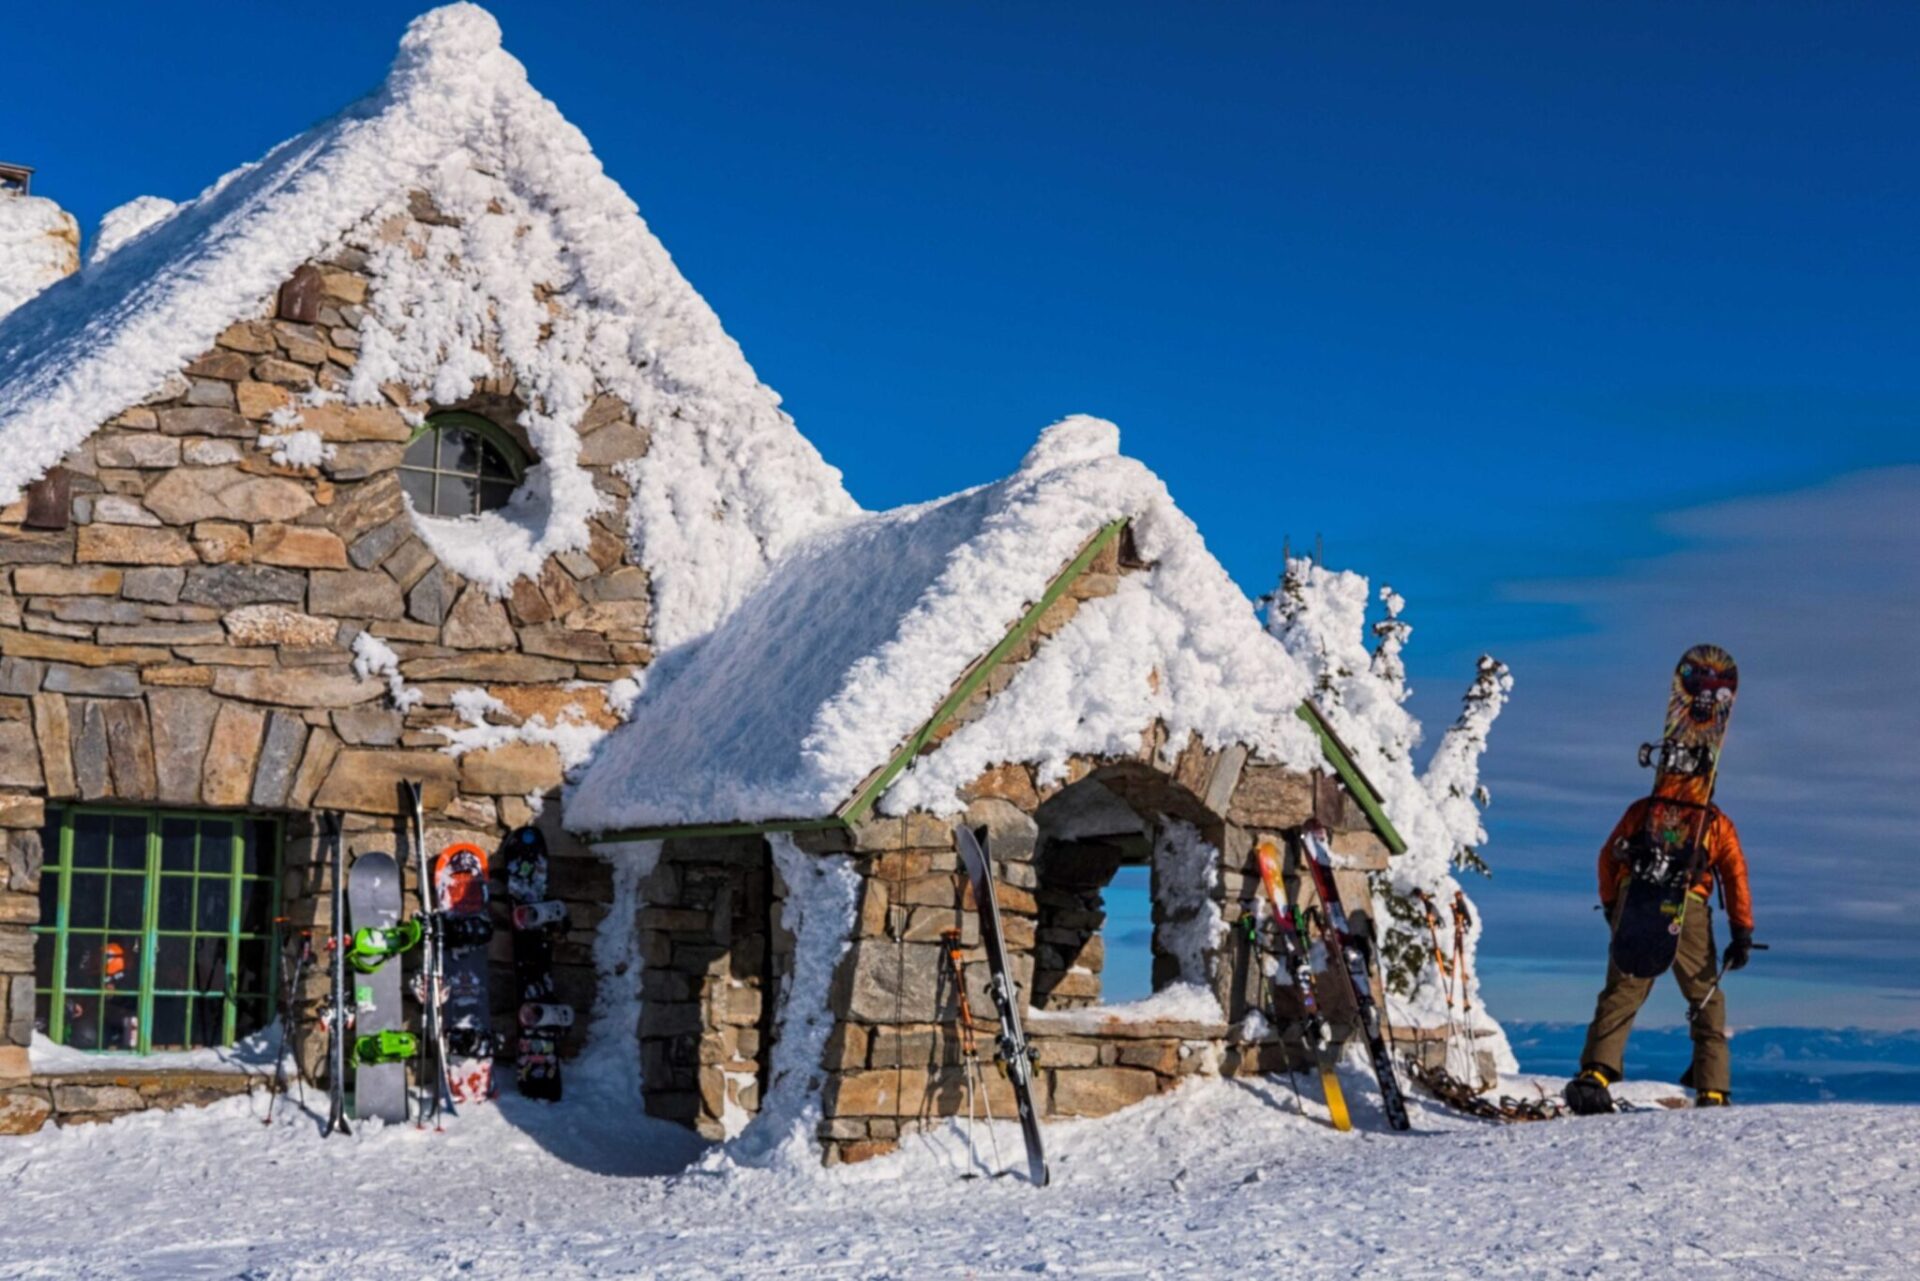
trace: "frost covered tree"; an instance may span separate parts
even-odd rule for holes
[[[1376,925],[1382,968],[1396,1015],[1430,1028],[1453,1022],[1427,921],[1426,895],[1439,906],[1443,950],[1451,961],[1453,926],[1450,909],[1460,885],[1454,874],[1461,869],[1489,872],[1479,851],[1486,838],[1481,819],[1488,795],[1478,776],[1491,729],[1513,685],[1506,666],[1483,656],[1458,718],[1442,737],[1423,772],[1415,770],[1413,751],[1420,741],[1420,727],[1403,706],[1409,695],[1402,652],[1413,630],[1403,616],[1407,601],[1389,586],[1378,592],[1383,617],[1369,625],[1366,618],[1370,595],[1364,576],[1328,569],[1307,559],[1289,559],[1278,587],[1261,601],[1267,630],[1312,677],[1315,700],[1351,746],[1409,849],[1373,880],[1383,919]],[[1473,920],[1465,953],[1470,968],[1479,933],[1478,913],[1469,907]],[[1477,981],[1454,993],[1456,1003],[1469,995],[1478,1010]]]

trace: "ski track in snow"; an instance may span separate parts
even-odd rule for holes
[[[1765,1106],[1714,1112],[1659,1112],[1498,1128],[1415,1103],[1415,1133],[1388,1134],[1360,1074],[1347,1075],[1358,1130],[1343,1136],[1299,1115],[1288,1081],[1204,1082],[1104,1120],[1048,1126],[1055,1185],[1038,1191],[1013,1178],[966,1182],[959,1131],[909,1139],[899,1156],[842,1170],[688,1172],[702,1148],[684,1130],[617,1111],[585,1093],[555,1108],[508,1097],[455,1119],[444,1134],[369,1126],[351,1138],[320,1139],[314,1119],[288,1108],[271,1129],[259,1124],[264,1097],[193,1112],[138,1117],[0,1142],[0,1278],[153,1277],[523,1276],[812,1277],[1221,1276],[1251,1266],[1281,1277],[1596,1277],[1779,1278],[1908,1276],[1920,1229],[1920,1114],[1899,1107]],[[1018,1164],[1018,1129],[1004,1125],[1000,1149]]]

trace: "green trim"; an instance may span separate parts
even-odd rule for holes
[[[1386,815],[1378,792],[1353,760],[1352,755],[1317,706],[1310,699],[1302,701],[1295,713],[1314,730],[1320,739],[1323,752],[1378,834],[1393,854],[1403,854],[1408,847]]]
[[[48,996],[48,1034],[57,1044],[68,1044],[68,961],[74,930],[71,923],[76,819],[96,816],[108,822],[105,864],[82,870],[101,879],[102,916],[100,925],[76,931],[102,947],[114,937],[139,939],[140,957],[133,987],[110,992],[105,986],[77,989],[75,994],[94,998],[95,1046],[88,1050],[108,1058],[151,1053],[155,997],[184,997],[187,1039],[191,1043],[195,1003],[216,999],[222,1002],[217,1046],[233,1044],[240,1001],[262,1002],[261,1026],[265,1025],[279,981],[276,937],[285,824],[277,817],[239,812],[158,808],[123,808],[84,804],[50,807],[54,831],[47,844],[58,851],[59,866],[47,872],[57,876],[53,921],[36,923],[29,932],[54,937],[51,975],[35,974],[35,996]],[[191,983],[185,988],[159,988],[156,975],[161,939],[220,940],[224,946],[225,990],[214,995]],[[139,1039],[130,1049],[99,1049],[109,997],[134,999]],[[162,869],[162,830],[169,819],[193,824],[193,864],[188,871]],[[114,882],[135,877],[143,879],[141,927],[119,930],[111,926]],[[188,883],[192,891],[186,930],[159,928],[160,890],[167,881]],[[115,867],[113,823],[130,818],[143,823],[141,868]],[[261,990],[241,992],[237,987],[242,943],[263,942],[267,948]],[[225,883],[227,897],[226,919],[216,928],[200,929],[200,888],[207,882]],[[247,887],[261,884],[270,887],[266,920],[254,931],[243,930]],[[267,828],[254,873],[244,871],[249,826],[263,823]],[[225,840],[226,871],[201,872],[201,847]],[[209,841],[205,830],[209,824],[226,824],[230,831]]]
[[[407,442],[409,446],[428,432],[443,427],[455,427],[472,432],[493,446],[501,455],[517,484],[523,481],[525,470],[529,460],[526,449],[505,430],[486,418],[469,411],[443,411],[430,414],[414,429]]]
[[[1102,527],[1056,577],[992,650],[974,663],[932,715],[860,789],[832,817],[683,826],[624,829],[590,835],[590,845],[639,840],[728,836],[847,828],[861,821],[895,778],[991,675],[992,671],[1034,630],[1043,615],[1116,537],[1127,522],[1118,519]]]
[[[891,759],[837,814],[848,823],[858,822],[940,728],[965,704],[997,667],[1036,627],[1042,615],[1060,598],[1106,546],[1115,541],[1126,521],[1114,520],[1097,532],[1071,562],[1055,577],[1043,593],[988,654],[974,664],[921,728],[907,740]]]

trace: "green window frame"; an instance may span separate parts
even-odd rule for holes
[[[430,414],[411,434],[399,469],[401,483],[419,514],[455,519],[503,507],[523,480],[528,461],[524,450],[508,432],[482,416],[462,410]]]
[[[142,1055],[164,1050],[227,1046],[268,1023],[278,983],[280,888],[284,828],[280,819],[250,813],[50,805],[42,835],[46,854],[40,889],[40,923],[32,927],[35,947],[35,1026],[58,1044],[108,1055]]]

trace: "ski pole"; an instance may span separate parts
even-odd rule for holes
[[[1689,1003],[1687,1018],[1689,1023],[1697,1021],[1706,1006],[1717,993],[1725,977],[1729,971],[1723,961],[1707,991],[1698,1002]],[[1768,944],[1752,943],[1749,949],[1753,951],[1764,951],[1769,950]]]

